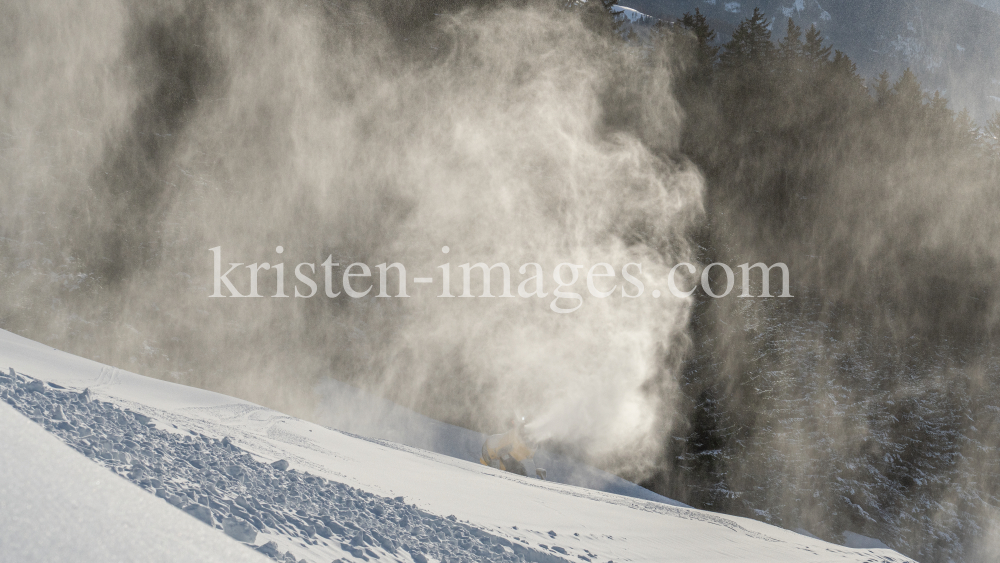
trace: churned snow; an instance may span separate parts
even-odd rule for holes
[[[95,464],[4,403],[0,403],[0,561],[31,563],[73,562],[78,563],[165,563],[267,561],[263,557]]]

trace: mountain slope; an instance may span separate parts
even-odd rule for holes
[[[511,475],[464,460],[335,431],[230,397],[139,376],[65,354],[5,332],[0,332],[0,365],[13,365],[14,376],[3,376],[3,399],[105,466],[193,514],[220,514],[224,528],[243,526],[246,541],[276,559],[282,550],[290,557],[313,561],[374,557],[400,561],[460,560],[561,561],[908,561],[889,549],[847,549],[751,520]],[[117,437],[121,433],[125,440],[92,439],[95,434]],[[11,491],[1,488],[3,505],[10,503]],[[94,541],[117,542],[110,535],[100,534]],[[4,447],[19,435],[3,433]],[[284,459],[290,467],[270,465]]]

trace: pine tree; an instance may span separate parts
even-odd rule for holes
[[[803,47],[803,54],[811,68],[816,69],[822,68],[829,60],[833,48],[829,46],[823,46],[823,39],[819,30],[813,24],[806,34],[805,43]]]
[[[720,49],[718,46],[713,45],[717,37],[716,32],[709,26],[705,17],[697,7],[694,14],[685,13],[680,22],[684,28],[694,33],[697,43],[697,60],[699,68],[703,70],[711,69],[714,65]]]
[[[864,93],[864,79],[858,74],[856,65],[849,57],[839,50],[835,50],[834,58],[828,68],[832,76],[839,81],[849,89]]]
[[[905,102],[913,104],[922,104],[924,95],[918,80],[910,68],[907,68],[893,86],[892,90],[893,94]]]
[[[857,66],[848,56],[839,50],[836,50],[831,65],[835,73],[839,75],[856,77],[860,78],[857,74]]]
[[[803,56],[803,51],[802,32],[801,28],[794,24],[793,18],[789,18],[787,24],[786,37],[779,42],[778,52],[781,58],[786,60],[792,60]]]
[[[887,103],[892,93],[892,87],[888,71],[883,71],[873,84],[874,96],[877,103],[882,104]]]
[[[920,84],[915,75],[908,67],[893,85],[891,92],[892,99],[897,108],[905,111],[909,111],[913,114],[919,113],[920,109],[923,105],[924,94]]]
[[[943,120],[954,120],[954,112],[948,108],[948,99],[941,95],[940,91],[935,91],[934,95],[931,98],[929,108],[932,114],[933,115]]]
[[[968,148],[974,146],[980,137],[981,133],[980,129],[971,116],[967,109],[963,108],[961,112],[956,116],[955,121],[957,140],[958,144],[963,148]]]
[[[741,69],[753,72],[759,72],[765,70],[775,58],[776,49],[771,40],[770,24],[759,8],[755,8],[753,14],[748,18],[740,23],[734,32],[731,39],[724,47],[724,51],[720,57],[720,65],[725,69]]]

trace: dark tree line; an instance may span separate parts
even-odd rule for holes
[[[1000,503],[1000,462],[996,434],[1000,401],[1000,373],[994,353],[1000,304],[995,281],[1000,203],[1000,113],[980,128],[965,111],[956,114],[939,93],[927,94],[910,70],[894,78],[885,73],[866,83],[848,57],[827,44],[815,26],[803,31],[790,19],[780,40],[772,36],[770,21],[757,9],[722,45],[700,12],[685,15],[674,27],[661,26],[653,48],[684,56],[674,68],[676,95],[687,115],[679,155],[692,160],[705,175],[707,189],[705,222],[693,235],[703,263],[786,262],[792,274],[794,299],[698,299],[692,329],[695,343],[683,374],[684,404],[659,475],[645,486],[694,506],[761,519],[792,529],[800,527],[835,542],[848,530],[883,539],[893,547],[922,561],[977,560],[987,523]]]

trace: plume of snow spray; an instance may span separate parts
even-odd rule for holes
[[[399,35],[366,8],[344,3],[280,2],[88,2],[66,9],[54,2],[7,3],[0,10],[9,29],[0,68],[11,79],[0,85],[6,158],[0,164],[5,244],[3,312],[10,328],[93,358],[236,395],[306,417],[313,413],[315,383],[326,376],[350,381],[435,417],[482,430],[494,430],[515,410],[531,414],[536,435],[574,449],[607,466],[638,473],[652,464],[669,428],[675,373],[685,349],[689,302],[682,298],[624,297],[620,272],[612,295],[599,300],[586,292],[586,268],[575,287],[586,302],[572,315],[551,310],[555,265],[639,264],[645,286],[665,288],[665,273],[688,254],[684,234],[701,211],[701,179],[690,167],[656,157],[636,138],[604,129],[602,95],[622,65],[637,65],[640,56],[589,31],[573,13],[543,7],[482,9],[439,18],[421,36]],[[509,264],[517,284],[520,265],[538,262],[544,273],[543,298],[439,298],[425,290],[408,298],[325,299],[320,275],[319,296],[308,299],[211,299],[213,247],[221,247],[226,262],[284,264],[286,292],[294,296],[292,270],[297,263],[349,262],[404,264],[409,276],[440,276],[439,265],[451,263],[455,296],[461,293],[461,263]],[[662,73],[638,111],[659,129],[661,148],[675,144],[680,117]],[[261,271],[259,293],[276,293],[274,270]],[[248,294],[245,273],[235,285]]]

